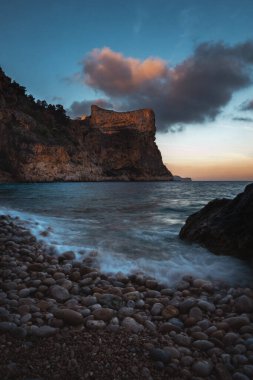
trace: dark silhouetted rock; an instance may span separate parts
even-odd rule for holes
[[[253,183],[245,187],[244,192],[238,195],[233,199],[217,199],[210,202],[198,212],[189,217],[180,232],[180,238],[187,241],[197,243],[207,248],[216,254],[223,255],[229,255],[244,259],[253,259]]]

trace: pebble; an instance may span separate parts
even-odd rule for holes
[[[127,330],[134,333],[138,333],[144,330],[144,326],[135,321],[136,320],[130,317],[125,317],[122,322],[122,327],[123,327]]]
[[[111,320],[114,314],[114,310],[109,308],[100,308],[93,311],[92,314],[96,320],[102,320],[106,322]]]
[[[152,359],[159,362],[166,363],[166,364],[170,362],[171,358],[171,357],[168,351],[157,348],[154,348],[150,350],[150,355]]]
[[[234,316],[236,317],[231,317],[224,319],[224,323],[225,321],[230,327],[234,329],[238,329],[243,326],[249,324],[249,319],[247,317],[243,316]]]
[[[201,300],[198,303],[198,305],[203,311],[213,313],[215,310],[215,305],[207,301]]]
[[[236,312],[241,313],[251,313],[253,310],[253,299],[245,295],[241,295],[241,296],[235,299],[234,304],[234,305]]]
[[[244,373],[239,372],[235,372],[232,377],[233,380],[250,380],[250,378],[248,376],[243,374]]]
[[[189,317],[193,318],[197,321],[199,321],[203,319],[203,315],[202,310],[197,306],[195,306],[191,308],[189,313]]]
[[[118,310],[122,305],[123,302],[121,297],[118,296],[113,294],[104,294],[100,296],[99,297],[99,303],[103,306],[114,309]]]
[[[163,304],[159,303],[154,303],[151,309],[151,315],[155,316],[160,315],[162,310],[163,310],[164,306]]]
[[[214,344],[211,342],[207,340],[198,340],[194,341],[192,345],[193,345],[193,347],[198,349],[201,350],[208,350],[214,347]]]
[[[207,377],[211,374],[213,367],[213,365],[211,361],[201,360],[199,360],[193,364],[192,368],[194,372],[198,375],[203,377]]]
[[[60,302],[64,302],[70,298],[70,295],[67,289],[59,285],[52,285],[49,290],[50,294],[56,301]]]
[[[181,334],[178,334],[173,337],[173,338],[176,344],[181,345],[179,346],[184,346],[189,347],[191,343],[192,340],[191,337],[189,337],[185,335]]]
[[[42,327],[34,326],[35,325],[31,326],[28,332],[29,332],[29,334],[39,337],[48,337],[54,335],[55,335],[58,330],[59,329],[49,326],[40,326]]]
[[[169,305],[165,307],[162,311],[162,315],[165,319],[169,319],[178,315],[179,313],[178,307],[177,309],[176,307],[172,305]]]
[[[104,329],[106,327],[106,323],[104,321],[100,320],[88,320],[86,323],[87,328],[94,329],[94,330],[99,329],[97,330],[101,329]]]
[[[54,316],[58,319],[62,319],[66,324],[73,325],[79,325],[83,323],[84,322],[83,315],[80,313],[71,309],[56,309],[58,310],[54,311]]]

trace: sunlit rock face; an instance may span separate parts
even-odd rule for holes
[[[148,109],[121,113],[105,110],[93,105],[91,115],[81,120],[72,120],[65,116],[65,111],[60,107],[56,107],[42,103],[36,103],[32,97],[25,95],[24,88],[13,82],[0,71],[0,181],[4,182],[9,180],[32,182],[57,181],[138,181],[172,180],[172,175],[164,165],[159,151],[155,142],[155,119],[153,111]]]

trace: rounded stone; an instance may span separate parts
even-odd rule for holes
[[[67,289],[59,285],[54,285],[50,287],[50,294],[56,301],[60,302],[64,302],[70,298],[70,297],[69,293]]]
[[[215,310],[215,305],[209,302],[204,300],[200,300],[198,303],[198,305],[203,311],[213,313]]]
[[[84,321],[82,314],[76,311],[69,309],[57,309],[54,313],[55,318],[63,320],[66,323],[72,325],[78,325],[83,323]]]
[[[234,304],[236,312],[241,313],[251,313],[253,310],[253,300],[249,297],[245,295],[241,295],[241,296],[235,299]]]
[[[156,316],[160,315],[160,314],[164,307],[163,304],[159,303],[154,303],[151,309],[151,315]]]
[[[162,314],[163,318],[168,319],[172,318],[178,315],[179,313],[178,307],[177,309],[176,307],[172,305],[170,305],[166,306],[162,311]]]
[[[200,360],[196,362],[195,362],[192,367],[193,371],[198,375],[204,377],[208,377],[211,373],[213,368],[213,364],[209,361],[205,360]]]
[[[94,330],[98,329],[102,329],[106,327],[106,323],[104,321],[100,320],[88,320],[86,323],[87,328],[94,329]]]
[[[250,380],[250,378],[248,376],[243,374],[244,373],[239,372],[235,372],[232,377],[233,380]]]
[[[192,345],[193,345],[193,347],[204,351],[210,349],[214,347],[214,344],[211,342],[207,340],[197,340],[195,341],[194,341]]]
[[[170,353],[165,350],[164,350],[157,348],[152,348],[150,351],[150,355],[153,360],[162,362],[167,364],[168,363],[170,362],[171,358]]]
[[[122,322],[122,327],[126,328],[125,329],[134,333],[138,333],[142,331],[143,331],[144,327],[133,319],[134,318],[129,317],[125,317]]]
[[[180,303],[179,306],[180,312],[184,314],[188,312],[188,310],[194,306],[195,306],[196,302],[196,299],[192,298],[189,298],[185,300]]]
[[[193,318],[197,321],[199,321],[203,319],[203,315],[202,310],[197,306],[195,306],[191,308],[189,313],[189,317],[192,318]]]
[[[92,314],[93,314],[94,318],[97,320],[110,321],[114,314],[114,310],[109,308],[102,308],[94,310]]]

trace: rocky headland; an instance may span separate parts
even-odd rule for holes
[[[233,199],[216,199],[210,202],[198,212],[190,216],[186,221],[180,232],[180,238],[187,241],[197,243],[207,248],[216,254],[225,255],[229,255],[248,260],[253,262],[253,184],[249,184],[242,193],[238,195]]]
[[[250,380],[253,376],[253,297],[252,283],[244,287],[239,284],[232,287],[222,282],[213,282],[203,279],[186,276],[181,279],[173,287],[163,283],[139,273],[129,275],[121,274],[112,275],[100,272],[95,253],[78,261],[73,252],[66,252],[60,256],[51,248],[38,241],[24,226],[21,220],[5,216],[0,216],[0,375],[1,379],[125,379],[217,379]]]
[[[160,152],[155,142],[155,116],[152,110],[146,109],[129,112],[117,112],[104,110],[96,106],[92,106],[91,115],[81,120],[71,120],[61,105],[48,104],[44,101],[35,101],[31,95],[26,95],[26,89],[13,81],[0,70],[0,182],[42,182],[65,181],[168,181],[173,179],[172,175],[163,163]]]

